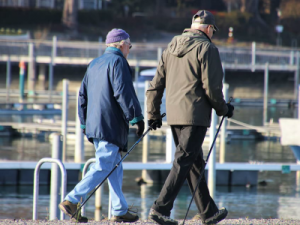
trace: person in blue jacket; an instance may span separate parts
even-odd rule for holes
[[[131,71],[127,61],[127,57],[132,46],[129,35],[122,29],[113,29],[107,34],[106,41],[107,47],[103,55],[91,61],[88,67],[80,87],[78,104],[79,117],[83,131],[90,142],[94,144],[95,150],[96,162],[85,176],[65,198],[63,202],[58,205],[63,212],[71,217],[76,211],[78,202],[84,201],[88,193],[94,189],[109,173],[121,159],[121,151],[127,151],[127,145],[129,126],[129,122],[133,125],[137,124],[137,135],[142,136],[144,129],[144,122],[141,107],[132,84]],[[138,215],[134,212],[130,210],[122,192],[123,169],[121,164],[108,178],[109,188],[112,201],[112,222],[134,222],[139,219]],[[79,212],[74,218],[81,222],[88,222],[87,218],[81,216]]]

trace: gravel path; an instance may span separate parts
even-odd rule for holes
[[[263,225],[269,224],[274,225],[272,224],[285,225],[298,225],[300,224],[300,220],[286,219],[246,219],[240,218],[242,219],[228,219],[224,220],[217,224],[225,224],[229,225],[234,224],[246,224],[250,225],[259,224],[265,224]],[[58,220],[49,221],[45,220],[35,220],[37,221],[29,220],[24,220],[20,219],[16,220],[10,219],[0,219],[0,225],[14,224],[19,225],[54,225],[77,224],[79,223],[72,222],[69,220],[60,221]],[[92,225],[101,224],[114,225],[112,224],[119,225],[123,224],[132,225],[152,225],[157,224],[148,220],[140,220],[135,223],[113,223],[106,221],[92,221],[92,220],[89,222],[85,224],[88,225]],[[188,220],[184,223],[189,225],[193,225],[202,224],[199,222],[194,222]],[[179,220],[179,224],[182,224],[183,220]]]

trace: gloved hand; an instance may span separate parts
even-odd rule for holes
[[[231,118],[232,117],[234,113],[233,114],[234,109],[234,106],[229,103],[226,104],[228,108],[228,112],[227,113],[225,116],[229,118]]]
[[[152,124],[152,127],[155,131],[156,129],[157,128],[161,128],[162,124],[162,120],[161,119],[157,119],[155,120],[148,120],[148,126],[151,126]]]
[[[85,136],[86,134],[86,133],[85,129],[82,129],[82,132]]]
[[[142,120],[136,123],[136,124],[138,127],[136,133],[138,137],[142,136],[142,135],[144,131],[144,125],[145,127],[144,122],[144,120]]]

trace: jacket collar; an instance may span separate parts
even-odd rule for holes
[[[188,28],[189,29],[186,29],[182,32],[185,33],[190,32],[194,34],[205,35],[211,43],[211,40],[208,35],[204,32],[200,30],[196,29],[192,29]]]
[[[121,50],[117,48],[113,47],[107,47],[105,51],[105,53],[111,53],[119,55],[123,57],[124,57],[124,56]]]

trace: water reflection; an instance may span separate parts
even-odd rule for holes
[[[293,191],[282,193],[272,190],[262,189],[258,187],[253,187],[249,188],[243,187],[221,187],[217,186],[215,201],[219,207],[225,206],[229,211],[228,218],[273,218],[300,219],[300,215],[297,213],[300,194]],[[28,186],[18,187],[13,186],[11,187],[0,187],[0,208],[0,219],[15,219],[19,218],[26,219],[31,219],[32,215],[32,187]],[[148,185],[138,186],[127,178],[133,176],[132,171],[126,171],[123,190],[126,198],[129,204],[133,204],[134,207],[138,209],[140,218],[144,220],[147,219],[148,214],[153,202],[157,197],[161,189],[161,185]],[[176,219],[180,219],[184,218],[191,196],[187,185],[184,185],[174,203],[174,207],[171,216]],[[102,210],[95,210],[95,195],[86,203],[86,214],[89,218],[94,219],[98,218],[102,215],[107,217],[108,209],[108,188],[106,182],[103,188],[102,203]],[[49,188],[45,186],[41,186],[39,199],[38,218],[43,219],[47,218],[49,213]],[[189,212],[188,219],[190,219],[198,212],[194,203],[193,203]],[[140,173],[140,171],[133,171],[134,174]],[[73,187],[68,186],[68,192]],[[18,210],[18,214],[14,213]]]
[[[226,206],[229,210],[228,218],[238,218],[242,217],[255,218],[287,218],[300,219],[300,215],[296,213],[297,207],[297,203],[300,199],[295,180],[296,173],[284,174],[280,172],[259,172],[258,180],[265,182],[266,186],[257,186],[248,188],[244,187],[223,187],[217,186],[215,200],[219,207]],[[225,162],[247,162],[251,161],[268,162],[296,162],[295,158],[290,148],[281,146],[279,140],[232,140],[226,146],[226,153]],[[7,160],[30,161],[37,161],[42,158],[51,156],[51,145],[46,136],[29,137],[0,137],[0,160]],[[21,218],[28,219],[32,218],[32,195],[33,191],[31,186],[0,186],[0,218]],[[134,203],[134,206],[138,208],[141,219],[146,219],[150,208],[157,197],[161,189],[161,184],[152,186],[148,185],[139,186],[135,183],[134,179],[141,176],[141,171],[124,171],[124,194],[129,204]],[[236,107],[235,119],[253,125],[262,125],[262,107],[240,107]],[[184,186],[180,192],[174,204],[174,209],[171,216],[176,219],[182,219],[185,215],[191,196],[187,186]],[[151,136],[149,155],[149,161],[160,161],[165,160],[165,151],[166,145],[164,136]],[[103,188],[102,203],[102,210],[95,211],[95,195],[88,201],[86,207],[87,216],[91,218],[100,217],[100,214],[107,216],[108,210],[108,188],[106,183]],[[49,187],[41,186],[40,191],[38,219],[45,219],[49,213]],[[17,116],[10,115],[6,116],[0,116],[0,122],[32,122],[36,119],[53,119],[60,120],[60,116],[50,117],[46,115],[32,116]],[[273,122],[277,122],[279,117],[293,117],[294,113],[293,109],[281,107],[274,109],[269,107],[269,118],[273,118]],[[126,159],[126,162],[142,160],[142,143],[140,143]],[[94,157],[94,147],[87,143],[85,146],[85,160]],[[74,145],[70,142],[67,146],[67,161],[73,161],[74,157]],[[192,204],[188,219],[197,213],[196,206]],[[129,137],[129,146],[132,146],[135,142],[134,130]],[[74,110],[69,110],[69,118],[74,121]],[[205,158],[209,148],[206,143],[203,147]],[[218,143],[217,148],[216,160],[219,160]],[[69,186],[68,188],[69,192],[73,187]],[[14,213],[18,210],[18,214]]]

